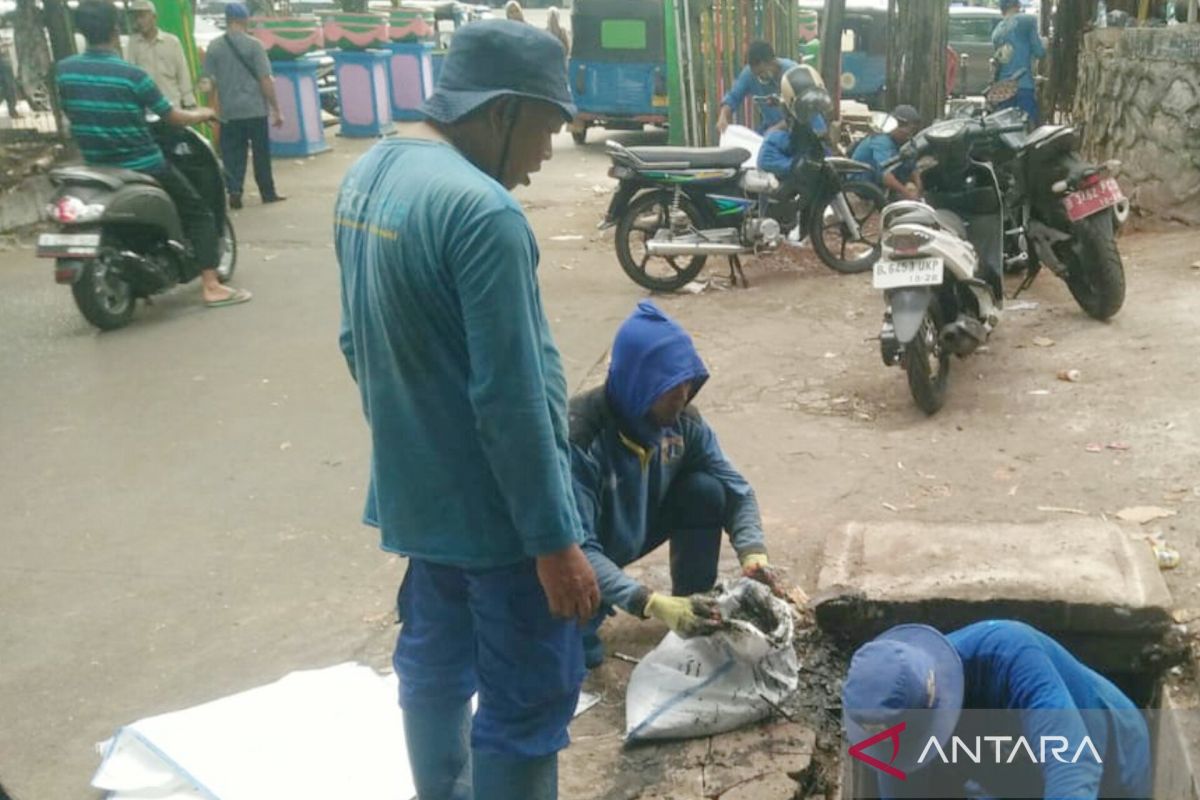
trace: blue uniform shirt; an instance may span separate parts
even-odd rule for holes
[[[690,406],[674,425],[664,428],[652,425],[645,417],[653,402],[666,391],[690,379],[695,394],[709,376],[686,333],[649,301],[641,302],[630,326],[627,322],[613,349],[612,366],[605,387],[571,401],[573,481],[585,535],[584,550],[597,576],[603,602],[639,614],[646,598],[640,584],[620,569],[641,556],[650,527],[674,479],[690,472],[707,472],[724,486],[726,498],[725,527],[738,554],[764,551],[760,513],[753,489],[724,455],[711,428]]]
[[[994,29],[992,35],[992,43],[997,52],[1001,62],[997,77],[1002,80],[1010,79],[1019,73],[1018,88],[1031,89],[1035,87],[1033,64],[1033,59],[1045,57],[1046,51],[1038,32],[1037,21],[1033,16],[1025,14],[1016,14],[1001,20]],[[1007,61],[1002,60],[1007,54]]]
[[[1131,702],[1115,685],[1077,660],[1055,640],[1028,625],[1016,621],[998,620],[974,624],[947,635],[963,662],[965,684],[964,709],[1089,709],[1110,710],[1118,713],[1079,715],[1071,731],[1063,714],[1029,716],[1023,733],[1031,742],[1043,735],[1061,735],[1076,743],[1088,734],[1103,758],[1103,767],[1083,761],[1067,765],[1050,758],[1043,768],[1045,798],[1086,798],[1099,796],[1150,797],[1152,784],[1149,734],[1144,721]],[[1038,730],[1038,721],[1051,724],[1055,730]]]
[[[343,314],[340,345],[359,388],[374,447],[365,521],[381,528],[383,549],[438,563],[467,568],[497,567],[561,549],[583,538],[572,494],[567,433],[565,377],[543,310],[536,277],[538,252],[529,223],[511,195],[448,144],[408,139],[388,139],[374,146],[347,172],[335,205],[335,243],[341,271]]]
[[[763,97],[781,93],[781,76],[798,64],[790,59],[777,58],[781,68],[780,75],[765,82],[759,80],[748,65],[743,68],[733,86],[721,101],[721,105],[727,106],[735,112],[739,112],[746,97]],[[760,107],[761,121],[757,130],[760,134],[777,123],[783,118],[782,111],[775,107],[765,105]]]
[[[1017,761],[1024,774],[1016,775],[1010,766],[997,778],[986,761],[977,767],[962,759],[956,765],[929,764],[900,781],[879,773],[880,798],[926,796],[949,789],[949,781],[971,782],[975,790],[963,796],[982,797],[982,792],[999,788],[987,786],[990,777],[1019,792],[1015,796],[1078,800],[1101,797],[1150,798],[1152,779],[1149,732],[1142,714],[1115,685],[1077,660],[1055,640],[1025,623],[1008,620],[991,620],[970,625],[946,636],[961,658],[964,678],[963,710],[1022,711],[1018,721],[1010,714],[989,716],[990,724],[981,716],[960,719],[954,735],[971,742],[977,735],[1023,737],[1037,748],[1043,737],[1062,737],[1076,745],[1088,736],[1103,764],[1086,756],[1071,764],[1050,757],[1040,766]]]
[[[852,154],[852,159],[871,165],[873,169],[872,176],[875,182],[882,187],[885,170],[885,164],[900,154],[900,148],[890,134],[884,133],[878,133],[867,137],[856,146]],[[892,173],[902,182],[906,182],[911,178],[915,165],[906,161],[898,166]]]

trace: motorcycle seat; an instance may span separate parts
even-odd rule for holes
[[[627,151],[645,164],[680,164],[690,168],[738,168],[750,158],[750,153],[742,148],[691,148],[647,146],[647,147],[629,147]]]
[[[961,217],[953,212],[946,209],[935,209],[934,212],[939,224],[943,229],[951,231],[963,240],[968,240],[968,234],[966,226]]]
[[[71,184],[99,185],[114,191],[128,184],[141,184],[157,186],[158,182],[152,176],[132,170],[116,167],[90,166],[73,166],[53,170],[50,174],[51,181],[56,185]]]
[[[1012,151],[1019,151],[1027,145],[1028,141],[1028,135],[1024,133],[1015,133],[1010,133],[1002,134],[1000,138],[1006,147]]]

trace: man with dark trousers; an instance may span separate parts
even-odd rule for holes
[[[207,91],[214,85],[219,97],[221,129],[220,148],[227,176],[230,208],[241,209],[248,147],[252,153],[255,179],[263,203],[274,203],[287,199],[277,192],[273,178],[269,142],[268,109],[271,126],[278,127],[283,124],[270,67],[264,46],[247,33],[249,13],[245,5],[236,2],[225,5],[226,34],[213,41],[206,52],[202,88]]]
[[[64,59],[56,65],[56,83],[64,112],[71,123],[71,132],[86,163],[99,166],[120,167],[151,175],[174,202],[201,269],[202,296],[206,306],[214,308],[244,303],[252,298],[250,292],[222,285],[217,272],[218,244],[215,215],[185,175],[168,162],[146,123],[146,113],[153,113],[170,125],[180,127],[197,124],[214,118],[209,107],[191,111],[173,107],[145,71],[121,58],[117,7],[104,0],[82,0],[76,11],[74,23],[89,45],[84,53]]]

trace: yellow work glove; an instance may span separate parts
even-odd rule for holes
[[[720,613],[714,600],[704,595],[693,595],[689,597],[674,597],[652,592],[645,605],[644,612],[647,617],[655,617],[663,622],[678,635],[685,638],[713,633],[722,627]]]
[[[755,552],[739,557],[744,576],[754,579],[766,585],[778,596],[783,596],[784,590],[780,576],[770,565],[767,555],[761,552]]]

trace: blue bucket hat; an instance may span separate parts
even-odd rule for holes
[[[239,2],[226,3],[224,10],[225,16],[227,20],[241,20],[248,19],[250,16],[247,6]]]
[[[568,88],[564,47],[556,37],[529,24],[507,20],[483,20],[466,25],[454,36],[435,89],[422,106],[421,113],[441,123],[453,123],[496,97],[513,96],[553,103],[569,121],[577,113]]]
[[[963,702],[964,678],[961,659],[950,641],[934,628],[925,625],[907,624],[893,627],[857,650],[852,658],[843,690],[843,704],[848,742],[853,744],[902,721],[907,721],[916,741],[923,743],[932,735],[944,746],[957,726]],[[895,766],[902,771],[914,771],[921,748],[903,748],[895,760]],[[917,715],[905,714],[911,711],[922,712]]]

